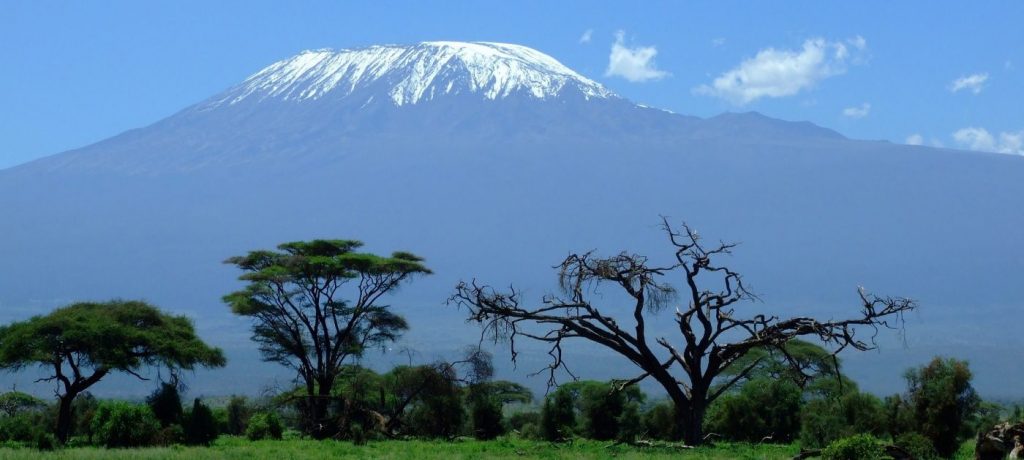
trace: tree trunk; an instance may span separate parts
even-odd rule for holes
[[[333,381],[322,381],[319,385],[317,394],[314,398],[313,404],[312,419],[315,424],[315,429],[312,434],[315,439],[324,439],[335,434],[334,425],[328,418],[328,408],[331,397],[331,388],[333,385]]]
[[[703,422],[706,411],[706,407],[703,400],[695,400],[690,403],[690,407],[677,416],[678,423],[680,423],[682,427],[684,444],[692,446],[696,446],[704,443],[704,439]]]
[[[76,394],[69,393],[59,397],[58,417],[57,420],[56,435],[58,442],[62,445],[66,443],[70,435],[73,418],[73,411],[72,403]]]

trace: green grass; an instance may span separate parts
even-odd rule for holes
[[[14,460],[42,460],[72,459],[97,460],[208,459],[301,460],[346,458],[359,459],[427,459],[450,460],[485,458],[506,459],[538,458],[545,459],[593,459],[620,458],[624,459],[679,458],[698,460],[757,459],[789,459],[798,452],[798,447],[791,445],[720,444],[714,447],[704,447],[680,451],[674,448],[642,448],[623,446],[609,447],[610,443],[591,441],[577,441],[572,444],[556,445],[544,442],[509,439],[483,442],[470,440],[453,442],[431,441],[390,441],[372,442],[364,446],[356,446],[349,442],[298,440],[252,442],[241,438],[226,437],[219,439],[212,447],[171,447],[113,450],[98,448],[71,448],[50,452],[42,452],[30,449],[0,449],[0,458]]]

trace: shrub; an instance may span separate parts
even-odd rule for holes
[[[471,398],[471,419],[474,437],[481,440],[491,440],[505,433],[505,428],[502,422],[502,407],[500,402],[494,400],[486,395],[477,395]]]
[[[169,383],[161,383],[160,387],[153,392],[146,400],[147,404],[151,409],[163,428],[164,427],[182,423],[183,415],[183,411],[180,396],[176,385]]]
[[[918,433],[911,432],[905,433],[895,438],[894,443],[897,446],[905,450],[916,460],[933,460],[939,458],[937,452],[929,439]]]
[[[706,421],[707,431],[719,434],[728,440],[758,442],[767,437],[774,442],[789,442],[798,434],[800,427],[800,417],[801,389],[788,380],[771,380],[757,379],[745,383],[738,393],[724,396],[714,403],[710,409]]]
[[[185,442],[190,445],[209,445],[217,438],[218,434],[217,423],[210,408],[203,404],[200,399],[196,398],[186,424],[185,429]]]
[[[0,441],[14,441],[27,443],[36,441],[37,435],[43,431],[39,423],[38,417],[35,417],[30,414],[21,413],[12,417],[6,417],[0,418]]]
[[[643,423],[638,403],[627,403],[623,409],[617,420],[618,429],[617,440],[624,442],[630,443],[634,441],[643,434]]]
[[[241,435],[245,433],[247,423],[252,411],[247,402],[246,397],[232,396],[226,408],[227,415],[226,432],[232,435]]]
[[[875,397],[869,394],[852,391],[837,399],[815,399],[806,403],[801,412],[801,421],[800,442],[805,447],[823,447],[838,439],[858,434],[882,435],[885,431],[886,415],[881,402]]]
[[[677,431],[676,429],[675,410],[672,404],[668,402],[664,402],[653,406],[643,415],[643,426],[648,436],[655,439],[668,441],[675,440]]]
[[[249,440],[273,439],[282,439],[283,428],[279,419],[275,413],[271,412],[262,412],[251,415],[245,434]]]
[[[508,421],[508,425],[510,429],[522,432],[524,427],[529,424],[533,424],[535,429],[540,424],[541,414],[535,411],[526,411],[522,412],[517,412],[509,416]]]
[[[833,441],[822,453],[821,456],[822,460],[880,460],[886,457],[883,447],[879,443],[876,438],[870,435],[861,434]]]
[[[542,407],[540,429],[542,437],[549,441],[560,441],[572,436],[576,419],[572,393],[563,387],[546,397]]]
[[[139,447],[152,444],[161,425],[148,406],[131,404],[123,402],[106,402],[100,404],[91,420],[91,425],[94,442],[109,448],[122,447]]]

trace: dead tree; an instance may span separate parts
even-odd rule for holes
[[[717,260],[730,254],[735,244],[705,245],[695,231],[684,224],[679,230],[662,221],[674,251],[674,262],[665,266],[651,266],[645,256],[624,253],[604,259],[589,253],[569,255],[558,267],[562,294],[545,296],[539,305],[527,306],[517,290],[500,291],[474,281],[460,283],[449,302],[469,311],[469,320],[483,326],[483,338],[509,341],[513,363],[517,358],[516,340],[525,338],[549,344],[551,363],[539,372],[547,372],[552,386],[559,368],[574,376],[563,360],[563,345],[572,338],[595,342],[636,364],[640,373],[619,383],[621,388],[652,378],[664,388],[675,407],[676,425],[684,442],[695,446],[703,441],[702,424],[708,405],[742,379],[758,364],[757,360],[724,381],[715,381],[721,372],[754,348],[769,348],[785,354],[784,344],[795,337],[811,336],[832,347],[834,354],[846,349],[867,350],[875,348],[874,337],[879,328],[900,328],[903,314],[917,307],[910,299],[876,297],[860,289],[861,312],[853,319],[823,322],[806,316],[784,319],[763,314],[741,317],[735,309],[743,302],[757,299],[744,285],[740,275]],[[673,318],[679,334],[674,340],[649,334],[649,320],[670,304],[677,305]],[[608,283],[627,293],[627,303],[616,309],[599,310],[587,296]],[[859,327],[871,330],[870,338],[860,338],[857,334]],[[616,318],[622,319],[629,313],[629,322],[621,325]],[[670,280],[682,281],[678,288]]]

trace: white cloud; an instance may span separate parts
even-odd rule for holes
[[[618,76],[632,82],[643,82],[662,78],[671,74],[664,71],[657,69],[654,59],[657,54],[656,46],[639,46],[631,48],[625,45],[625,31],[618,31],[609,56],[609,63],[605,76]]]
[[[579,41],[580,44],[586,44],[591,42],[592,37],[593,33],[593,29],[588,29],[580,36]]]
[[[979,73],[961,77],[952,82],[949,87],[950,91],[955,93],[961,90],[968,89],[975,94],[979,94],[982,90],[989,76],[988,73]]]
[[[853,107],[848,107],[842,110],[842,115],[851,118],[862,118],[868,115],[870,111],[871,107],[871,103],[864,103],[859,106]]]
[[[953,133],[953,138],[958,144],[971,150],[1001,153],[1024,155],[1024,130],[1016,132],[1000,132],[997,138],[985,128],[975,127],[968,127],[959,130]]]
[[[712,39],[712,45],[716,47],[718,47],[722,46],[726,43],[726,39],[721,37],[717,38]]]
[[[907,137],[904,144],[911,145],[921,145],[924,143],[924,139],[922,135],[915,133]]]
[[[824,79],[845,73],[847,60],[852,56],[846,42],[830,42],[820,38],[805,40],[800,50],[780,50],[772,48],[763,49],[752,58],[746,59],[736,67],[715,78],[710,85],[702,85],[694,89],[695,94],[710,95],[727,99],[736,104],[743,105],[765,97],[777,98],[795,95],[801,91],[812,87]],[[866,48],[866,40],[859,36],[851,40],[851,44],[859,56]],[[855,56],[854,63],[859,60]]]

